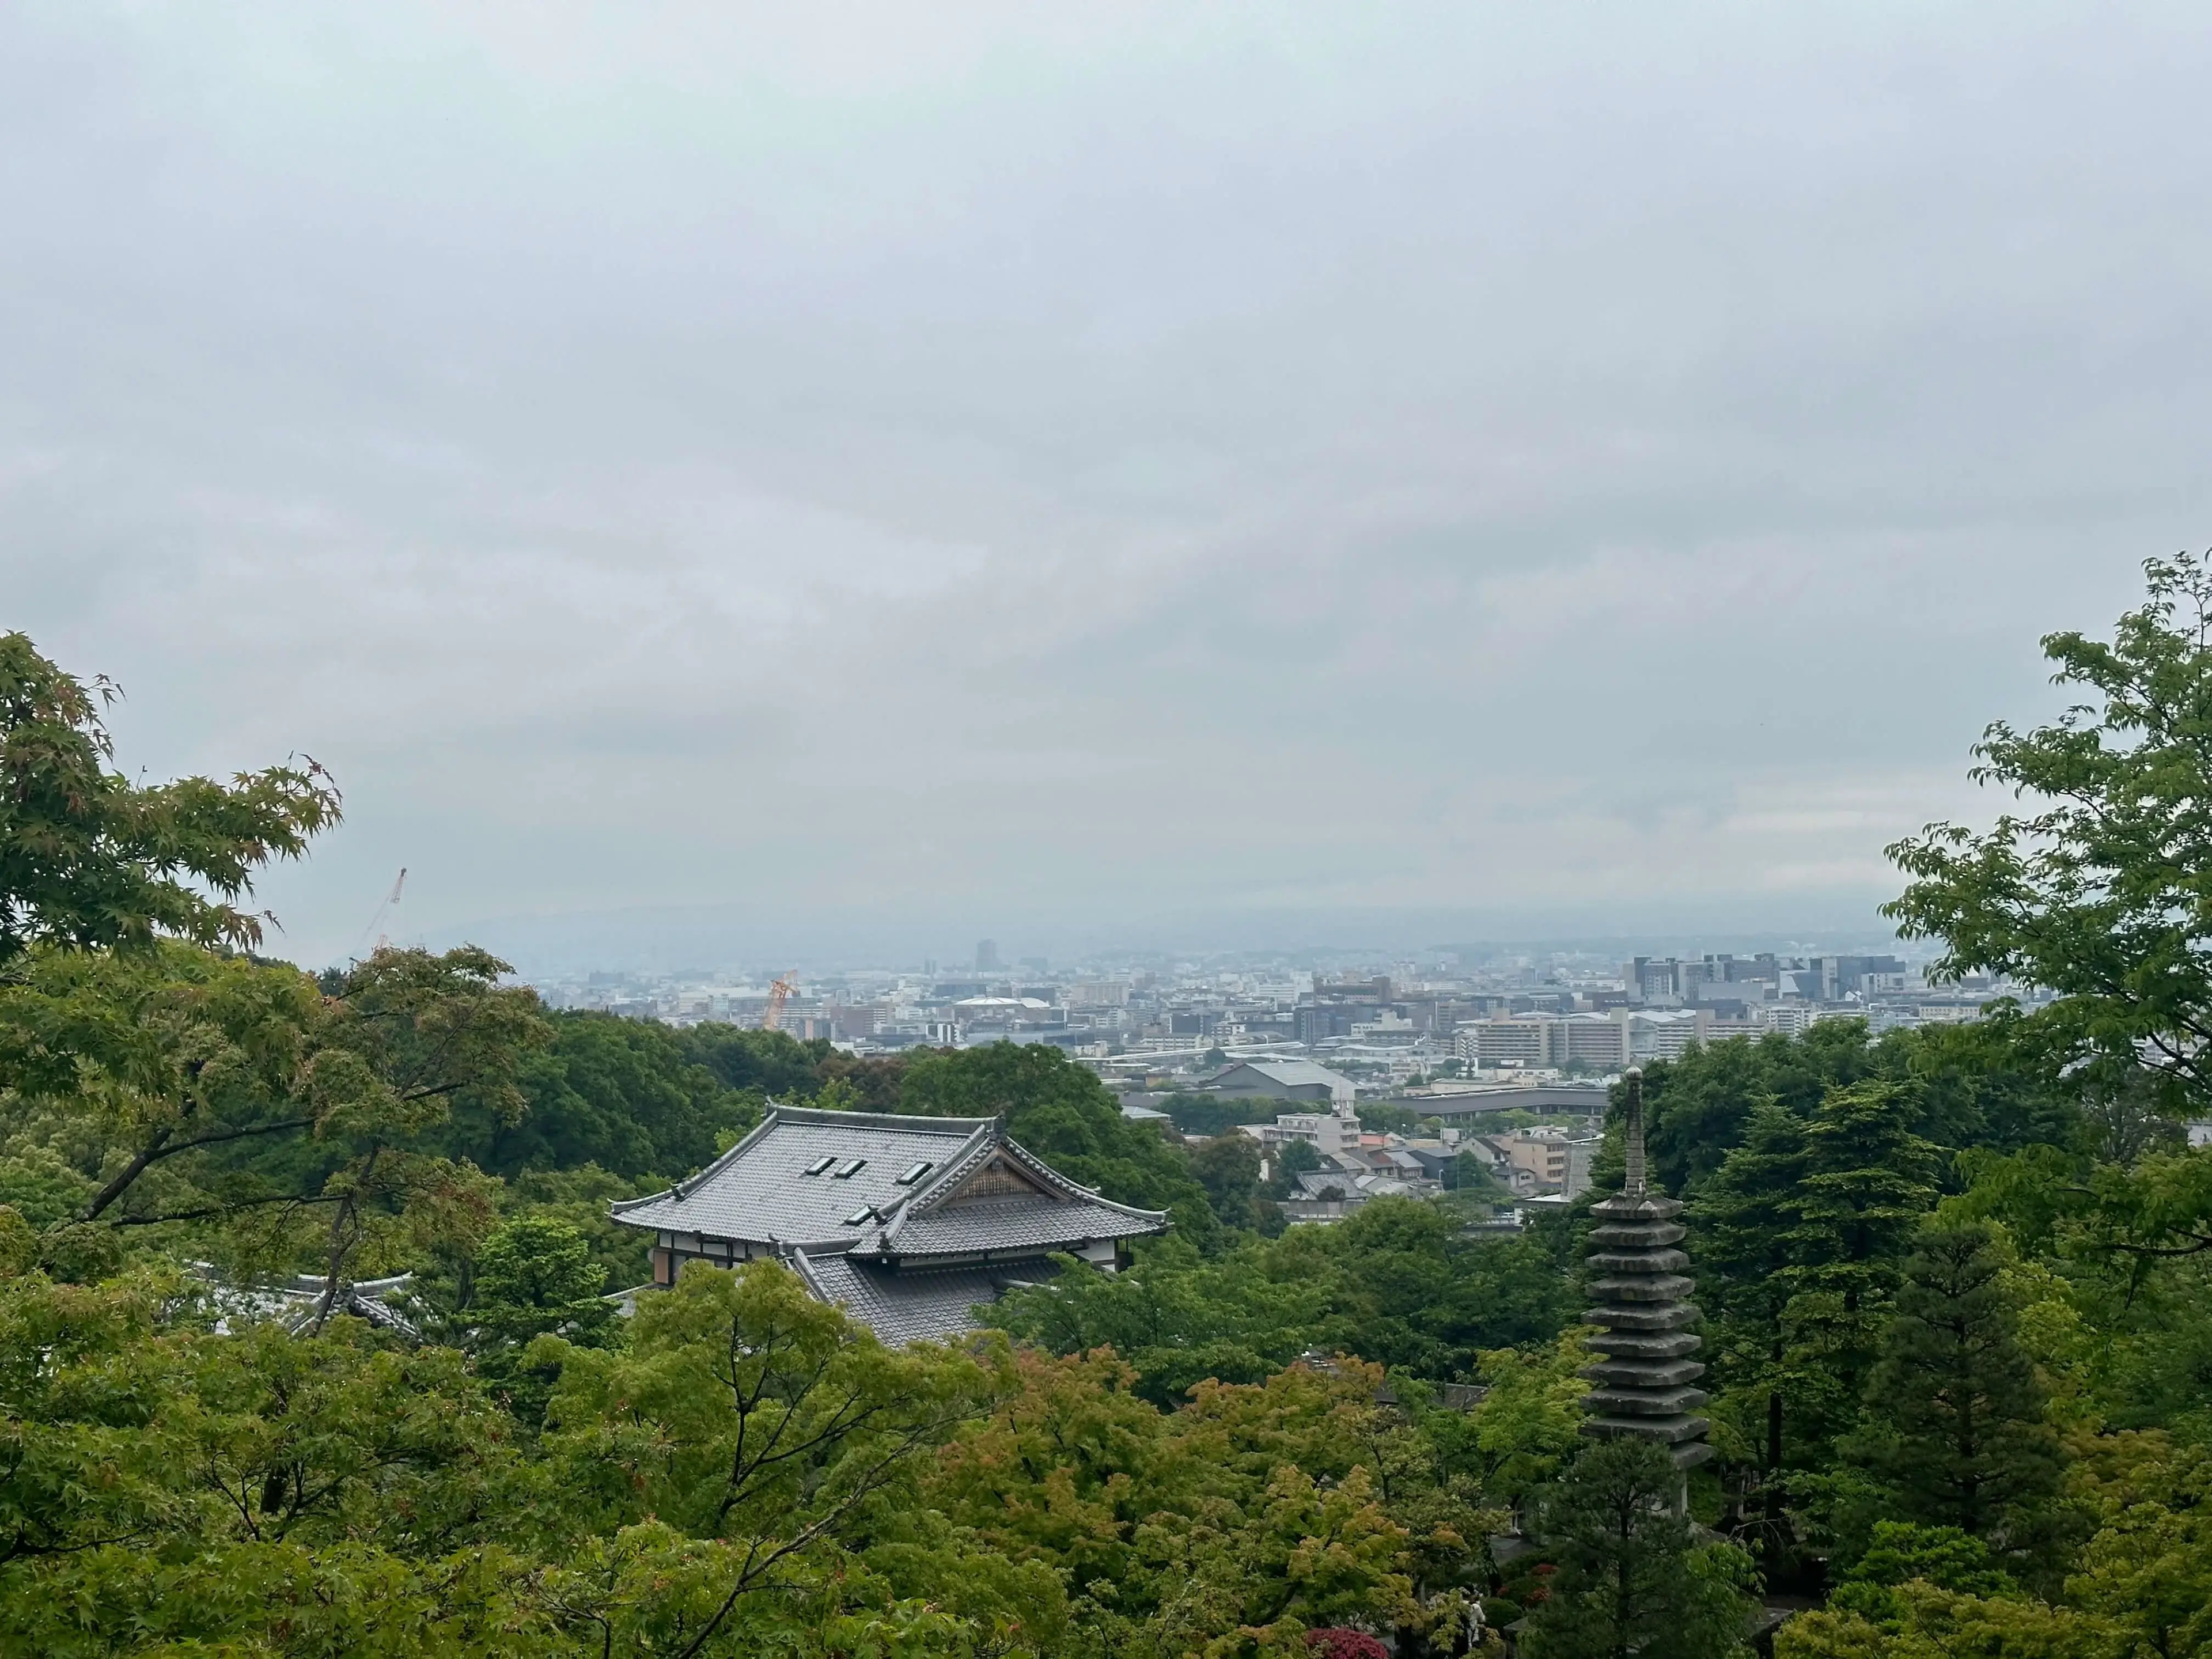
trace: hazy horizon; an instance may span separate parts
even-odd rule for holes
[[[1020,978],[1023,958],[1045,957],[1056,972],[1081,963],[1152,958],[1219,962],[1241,956],[1342,964],[1517,951],[1533,954],[1595,953],[1609,958],[1772,950],[1791,954],[1883,950],[1923,957],[1931,946],[1901,944],[1878,915],[1837,914],[1820,925],[1781,930],[1742,924],[1742,911],[1721,907],[1668,916],[1645,911],[1550,919],[1489,913],[1261,912],[1251,915],[1133,918],[1119,927],[1073,927],[1042,920],[991,936],[1003,966],[992,978]],[[480,944],[512,963],[524,979],[571,979],[592,970],[664,975],[738,970],[759,979],[794,968],[806,976],[860,969],[911,971],[933,960],[941,977],[957,980],[969,973],[976,937],[923,921],[886,929],[849,916],[817,915],[767,927],[735,907],[705,906],[610,911],[594,915],[474,919],[434,933],[391,928],[393,943]],[[288,956],[283,940],[271,938],[270,951]]]
[[[2212,540],[2198,438],[2212,417],[2212,225],[2201,210],[2212,18],[2186,8],[1488,9],[445,8],[400,3],[365,13],[28,4],[1,15],[0,617],[77,674],[114,674],[119,763],[154,777],[319,757],[346,791],[346,823],[259,892],[284,923],[270,950],[312,964],[343,959],[405,865],[394,935],[561,957],[728,939],[724,962],[1110,948],[1414,948],[1459,939],[1872,933],[1899,883],[1881,849],[1931,818],[1992,812],[1964,775],[1982,726],[2055,711],[2039,635],[2105,629],[2137,593],[2140,560]]]

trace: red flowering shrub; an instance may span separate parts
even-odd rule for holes
[[[1316,1659],[1389,1659],[1387,1650],[1378,1639],[1365,1633],[1341,1627],[1331,1627],[1310,1631],[1306,1634],[1306,1641]]]

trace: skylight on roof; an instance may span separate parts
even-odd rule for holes
[[[856,1157],[848,1159],[836,1170],[833,1179],[848,1179],[858,1173],[868,1161],[866,1158]]]
[[[836,1161],[834,1155],[820,1157],[806,1166],[803,1171],[805,1176],[817,1176],[823,1173]]]
[[[873,1218],[875,1212],[870,1206],[864,1206],[845,1218],[843,1224],[849,1225],[860,1225]]]
[[[896,1183],[902,1186],[914,1184],[935,1166],[930,1160],[921,1160],[911,1164],[896,1178]]]

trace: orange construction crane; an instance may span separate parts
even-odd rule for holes
[[[762,1021],[762,1030],[778,1030],[786,1003],[796,988],[795,969],[773,981]]]

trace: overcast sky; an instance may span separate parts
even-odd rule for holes
[[[1895,889],[1880,848],[1931,817],[1986,812],[1962,776],[1980,726],[2051,708],[2038,635],[2110,626],[2146,556],[2212,541],[2211,12],[2200,6],[789,5],[100,7],[0,6],[0,616],[76,671],[121,679],[120,759],[155,776],[317,756],[346,790],[346,824],[264,889],[303,961],[345,955],[402,864],[405,936],[613,942],[686,917],[741,961],[806,948],[1070,950],[1084,941],[1376,933],[1389,916],[1581,930],[1702,915],[1785,929],[1856,914]]]

